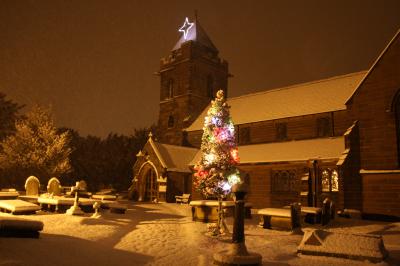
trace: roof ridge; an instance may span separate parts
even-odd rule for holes
[[[290,85],[282,87],[275,88],[258,92],[246,94],[235,97],[230,98],[227,100],[234,100],[236,99],[249,97],[257,95],[270,93],[278,91],[291,89],[302,86],[326,82],[347,77],[358,75],[364,73],[368,73],[368,70],[361,70],[363,71],[359,71],[340,75],[334,76],[328,78],[316,80],[300,83]]]
[[[193,147],[189,147],[177,145],[168,144],[157,142],[157,143],[161,145],[166,146],[181,148],[191,150],[200,150],[198,149]]]

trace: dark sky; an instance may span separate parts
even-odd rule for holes
[[[199,21],[219,50],[221,57],[229,61],[230,71],[234,76],[229,83],[230,97],[248,93],[363,70],[368,68],[400,27],[400,0],[352,1],[348,0],[340,1],[252,1],[248,0],[174,1],[150,0],[142,1],[64,0],[33,1],[11,0],[0,0],[0,90],[16,101],[29,106],[34,103],[52,105],[58,126],[66,126],[76,129],[83,135],[90,134],[104,137],[110,132],[129,134],[136,128],[148,126],[156,122],[158,116],[159,80],[153,73],[158,70],[160,58],[166,56],[180,37],[178,30],[186,16],[193,17],[194,9],[198,9]]]

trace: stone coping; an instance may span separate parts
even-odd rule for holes
[[[0,198],[7,197],[13,197],[17,198],[19,195],[20,194],[16,191],[0,191]]]
[[[35,204],[21,200],[17,200],[0,200],[0,208],[2,208],[12,212],[30,212],[37,211],[41,209],[41,207]]]
[[[94,194],[96,195],[92,195],[92,199],[103,200],[116,200],[117,198],[117,196],[113,195],[108,195]]]
[[[38,199],[38,203],[42,204],[59,205],[68,205],[72,206],[74,203],[75,199],[73,198],[68,198],[56,196],[52,197],[54,198],[49,198],[39,197]],[[95,203],[95,200],[85,199],[87,198],[79,198],[79,205],[85,206],[92,205]]]

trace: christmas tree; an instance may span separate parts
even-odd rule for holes
[[[195,166],[194,185],[199,192],[207,198],[222,198],[231,192],[231,187],[235,184],[240,182],[240,174],[236,166],[239,162],[238,151],[235,140],[234,125],[230,116],[229,107],[225,100],[223,91],[219,90],[214,101],[211,102],[211,106],[208,110],[203,129],[202,142],[201,146],[202,156],[199,164]]]

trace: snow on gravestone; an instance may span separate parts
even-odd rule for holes
[[[383,241],[381,236],[373,235],[350,234],[336,233],[320,230],[309,230],[304,233],[303,239],[298,247],[298,253],[307,255],[328,256],[345,258],[359,260],[368,260],[372,262],[380,262],[386,258],[387,252],[384,246]]]
[[[39,195],[39,191],[40,183],[39,179],[34,176],[29,176],[31,177],[28,177],[25,184],[26,194],[28,196],[37,196]]]

